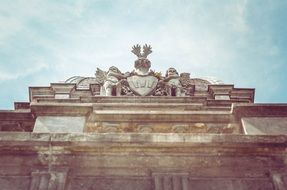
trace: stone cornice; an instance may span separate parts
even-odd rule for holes
[[[43,151],[46,147],[56,154],[60,149],[62,153],[83,152],[99,152],[99,150],[103,153],[132,152],[139,148],[141,149],[140,155],[148,152],[153,153],[155,149],[162,150],[180,147],[182,150],[175,151],[175,150],[169,152],[174,154],[187,153],[205,153],[211,155],[220,153],[221,154],[236,154],[245,155],[267,154],[265,155],[281,154],[286,155],[287,147],[287,136],[285,135],[270,136],[266,135],[261,136],[243,135],[232,135],[196,134],[169,134],[155,133],[151,134],[135,133],[115,134],[117,133],[103,134],[80,134],[76,133],[72,134],[30,133],[3,132],[0,135],[0,150],[18,150]],[[158,153],[169,153],[167,152],[159,151]]]

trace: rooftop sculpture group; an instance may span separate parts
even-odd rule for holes
[[[106,72],[98,68],[96,72],[96,77],[102,87],[101,91],[101,95],[110,96],[150,96],[189,96],[192,92],[192,86],[189,73],[183,73],[179,75],[175,68],[169,68],[166,72],[166,76],[161,76],[161,73],[157,73],[151,70],[150,71],[151,63],[147,58],[148,55],[152,53],[152,49],[150,45],[143,45],[143,52],[141,52],[141,45],[136,45],[132,47],[132,51],[137,57],[134,66],[135,70],[131,72],[122,73],[117,67],[113,66]]]

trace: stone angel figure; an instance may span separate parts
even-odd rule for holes
[[[183,96],[182,91],[182,85],[180,81],[180,77],[176,69],[174,68],[170,68],[166,71],[166,75],[164,81],[166,84],[166,89],[169,96]]]
[[[111,95],[120,96],[121,94],[121,80],[126,78],[126,76],[120,72],[120,71],[117,67],[113,66],[111,66],[107,72],[104,71],[98,68],[97,69],[96,74],[96,78],[99,83],[102,84],[101,94],[107,96],[113,96]]]

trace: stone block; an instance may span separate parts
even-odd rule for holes
[[[70,98],[70,94],[61,93],[57,93],[56,95],[55,93],[55,99],[69,99]]]
[[[191,187],[191,189],[210,190],[225,189],[232,190],[251,189],[270,190],[274,189],[271,182],[267,179],[256,178],[252,179],[239,179],[241,178],[229,179],[219,178],[217,179],[207,178],[205,178],[200,179],[191,179],[189,183],[189,187]]]
[[[38,116],[36,120],[33,132],[46,133],[79,133],[84,131],[85,119],[85,117],[81,116],[80,117],[64,116]]]
[[[245,134],[254,135],[286,135],[287,133],[287,117],[245,117],[241,119],[243,128]]]
[[[110,178],[104,177],[88,177],[90,178],[84,177],[76,177],[72,179],[68,180],[71,182],[68,185],[68,189],[71,190],[76,190],[83,189],[88,190],[88,189],[109,190],[113,189],[134,190],[148,190],[153,189],[152,186],[152,181],[147,178],[134,178],[136,177],[131,178],[127,178],[123,176],[122,178],[108,177]]]
[[[230,96],[228,95],[215,95],[214,98],[216,100],[230,100]]]
[[[30,181],[29,176],[0,176],[0,189],[3,190],[17,190],[21,189],[25,190],[28,189]]]

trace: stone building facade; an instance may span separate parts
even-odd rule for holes
[[[212,189],[243,190],[287,190],[287,104],[254,104],[254,89],[237,87],[214,80],[198,78],[190,78],[190,73],[178,73],[176,69],[170,68],[163,74],[150,70],[151,64],[147,57],[151,52],[151,46],[144,45],[142,53],[140,45],[135,45],[132,51],[137,57],[134,71],[123,73],[113,65],[108,71],[97,70],[94,77],[73,77],[62,83],[52,83],[47,87],[29,87],[29,102],[15,102],[15,110],[0,110],[0,189],[11,190],[21,189],[34,190],[109,190],[114,189],[135,190],[208,190]]]

